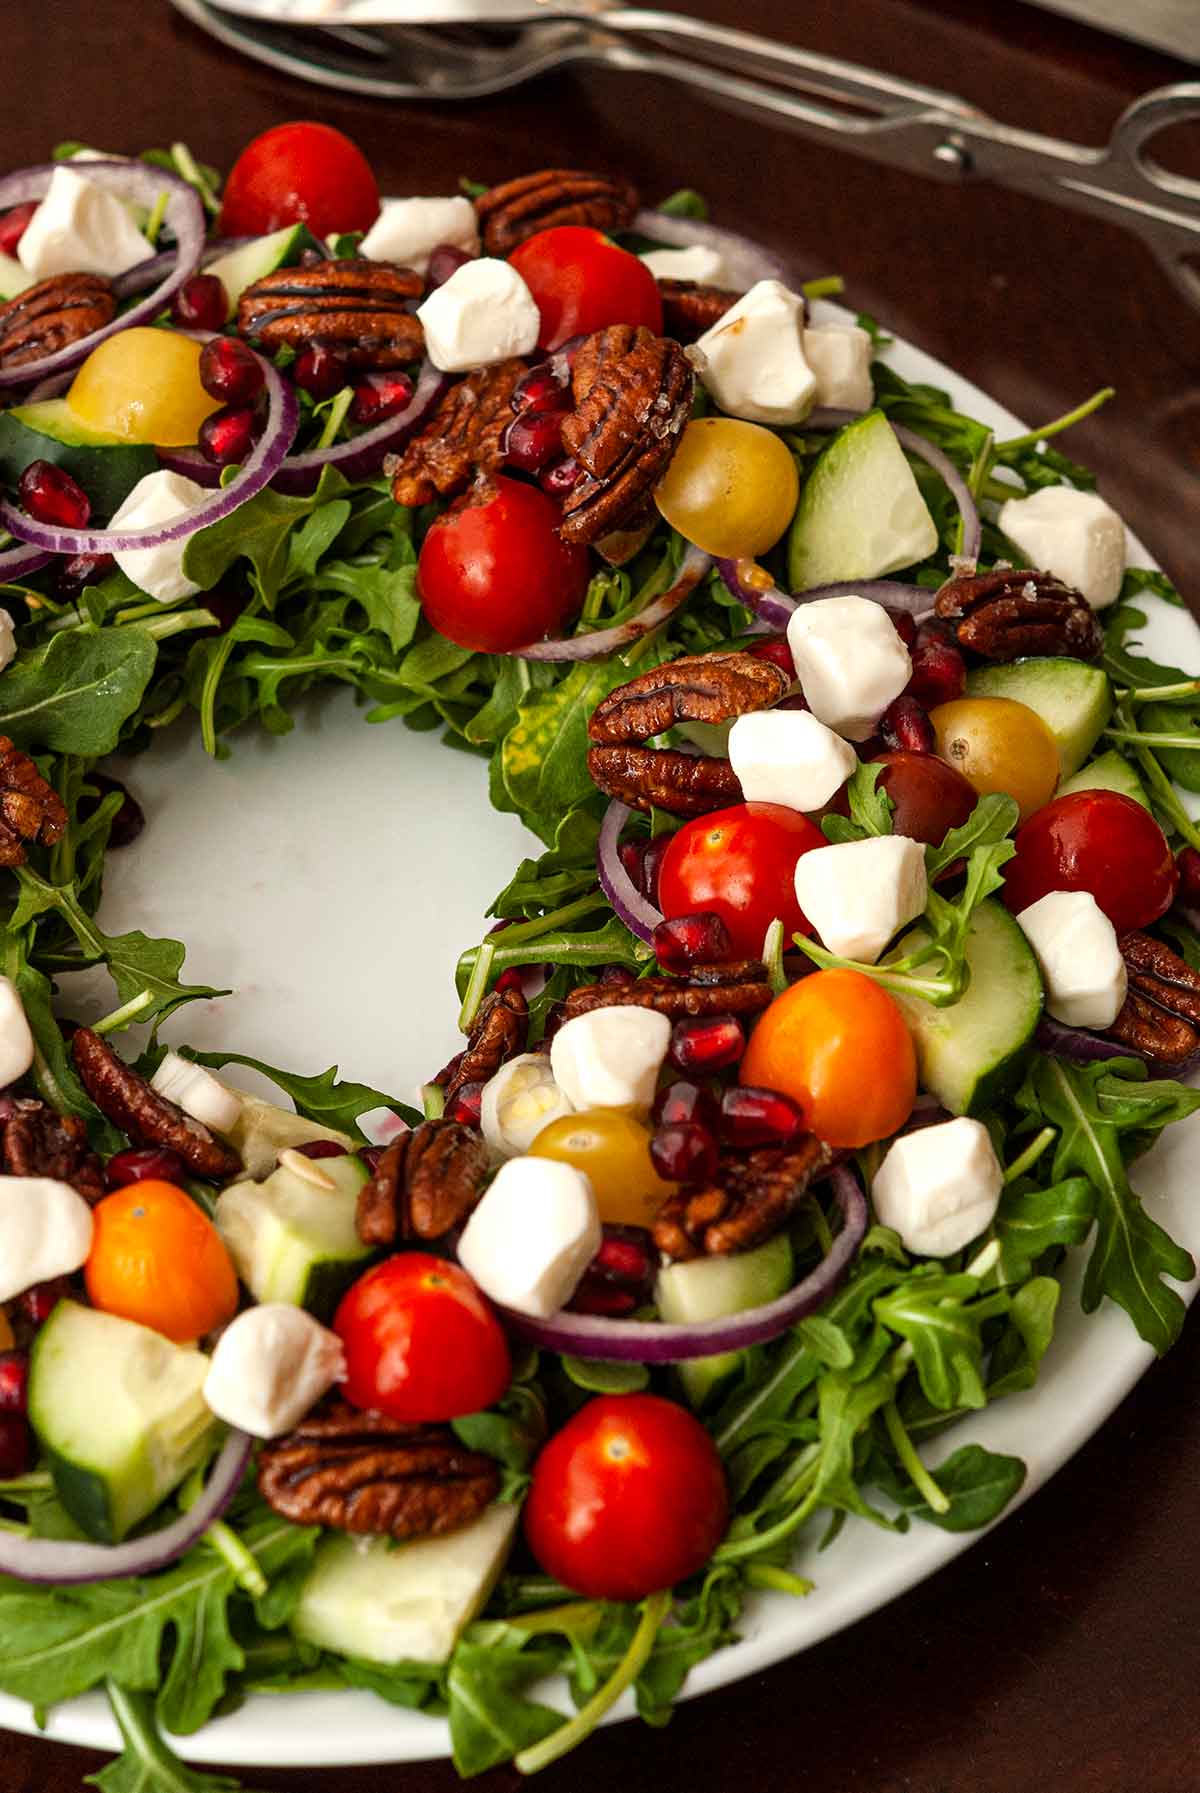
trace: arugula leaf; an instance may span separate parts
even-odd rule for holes
[[[587,771],[588,723],[591,713],[604,696],[630,675],[619,658],[575,665],[563,681],[548,690],[531,693],[519,707],[516,721],[503,739],[499,749],[501,778],[510,801],[534,831],[548,843],[553,841],[561,816],[596,798],[595,788]]]
[[[108,1689],[109,1702],[124,1740],[124,1752],[96,1774],[86,1777],[86,1783],[100,1788],[102,1793],[250,1793],[249,1789],[230,1777],[189,1769],[167,1745],[155,1721],[152,1697],[144,1693],[131,1692],[110,1682]]]
[[[892,833],[893,802],[886,792],[878,789],[878,781],[885,768],[879,764],[861,761],[846,786],[850,810],[850,819],[832,813],[822,818],[821,827],[828,840],[834,845]]]
[[[421,614],[420,604],[416,592],[416,563],[393,569],[384,566],[335,561],[322,566],[319,576],[321,589],[338,591],[355,601],[365,613],[369,627],[385,636],[392,651],[398,653],[412,642]]]
[[[22,749],[48,749],[62,753],[99,756],[116,750],[123,726],[138,709],[155,668],[159,647],[148,629],[129,625],[96,630],[80,628],[60,632],[41,645],[24,647],[0,682],[0,730]]]
[[[997,1519],[1021,1488],[1027,1475],[1025,1464],[1017,1457],[992,1452],[974,1442],[959,1448],[933,1471],[937,1487],[951,1504],[945,1512],[934,1511],[908,1479],[900,1474],[882,1454],[872,1464],[873,1479],[906,1513],[954,1534],[978,1529]]]
[[[181,1054],[208,1068],[219,1069],[229,1064],[240,1064],[261,1073],[291,1098],[298,1113],[317,1124],[362,1138],[357,1122],[360,1115],[382,1106],[390,1109],[410,1125],[417,1125],[422,1117],[412,1106],[367,1085],[348,1080],[338,1081],[338,1066],[333,1066],[318,1075],[308,1076],[279,1069],[248,1055],[224,1051],[203,1052],[180,1046]]]
[[[1023,1181],[1004,1190],[994,1223],[1001,1249],[998,1273],[1003,1283],[1024,1283],[1031,1274],[1033,1265],[1048,1251],[1084,1242],[1096,1218],[1096,1191],[1087,1176],[1075,1176],[1042,1189]]]
[[[1014,832],[1019,820],[1019,808],[1014,799],[1004,794],[993,793],[981,797],[964,823],[949,831],[939,846],[928,846],[926,850],[927,875],[931,881],[957,860],[979,847],[1000,844]]]
[[[932,1405],[942,1410],[983,1408],[987,1400],[984,1382],[984,1324],[1009,1309],[1010,1299],[1004,1290],[981,1298],[979,1278],[966,1274],[949,1274],[936,1267],[922,1266],[897,1288],[873,1304],[877,1319],[910,1344],[922,1389]]]
[[[273,607],[288,574],[292,531],[333,499],[341,499],[350,488],[338,470],[326,466],[313,493],[305,497],[289,497],[266,488],[218,522],[196,532],[188,539],[183,558],[183,572],[204,591],[212,588],[241,557],[250,560],[262,599],[268,608]]]
[[[511,1626],[488,1625],[486,1643],[472,1641],[478,1627],[470,1627],[452,1655],[446,1679],[451,1740],[455,1767],[464,1778],[509,1761],[523,1749],[546,1738],[563,1723],[562,1713],[523,1697],[525,1688],[555,1671],[561,1664],[561,1650],[526,1632]]]

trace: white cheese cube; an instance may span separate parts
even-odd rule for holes
[[[769,802],[809,813],[823,807],[855,769],[858,762],[853,747],[808,711],[776,709],[745,714],[736,718],[728,737],[728,757],[739,780],[745,802]]]
[[[461,372],[531,353],[537,343],[541,318],[529,288],[510,263],[487,257],[467,262],[425,300],[416,313],[424,328],[427,354],[436,368],[448,372]]]
[[[928,899],[924,845],[903,835],[886,835],[829,846],[801,854],[795,868],[795,889],[799,906],[827,949],[839,956],[873,964],[900,929],[923,913]]]
[[[220,1336],[210,1362],[203,1391],[207,1405],[219,1418],[255,1437],[267,1439],[281,1436],[294,1428],[317,1401],[345,1376],[345,1355],[340,1339],[299,1307],[281,1302],[253,1306],[236,1317]]]
[[[872,1197],[878,1220],[898,1233],[906,1250],[915,1255],[945,1258],[965,1246],[993,1222],[1003,1186],[1003,1172],[985,1126],[978,1120],[962,1117],[900,1136],[891,1146],[872,1182]]]
[[[17,649],[14,620],[8,611],[0,608],[0,671],[6,668],[16,656]]]
[[[458,1244],[458,1260],[483,1291],[497,1303],[535,1317],[547,1318],[566,1305],[600,1246],[602,1233],[596,1198],[589,1178],[573,1166],[549,1158],[515,1157],[503,1164],[469,1219]]]
[[[425,275],[431,251],[440,246],[450,245],[472,256],[477,255],[480,247],[477,214],[470,200],[462,196],[445,197],[415,197],[384,201],[379,216],[362,240],[359,253],[366,258],[393,262]]]
[[[857,325],[824,324],[811,326],[803,331],[803,351],[816,379],[816,406],[864,412],[872,407],[874,395],[870,371],[873,347],[869,333]]]
[[[805,358],[803,346],[804,299],[776,280],[758,282],[686,351],[707,391],[724,411],[735,417],[780,426],[800,422],[814,406],[818,381]]]
[[[12,980],[0,975],[0,1089],[6,1088],[29,1071],[34,1059],[34,1041],[20,997]]]
[[[229,1133],[236,1125],[242,1110],[242,1096],[223,1083],[209,1071],[169,1050],[151,1079],[151,1087],[196,1120],[222,1133]]]
[[[1096,610],[1112,604],[1120,593],[1126,562],[1126,535],[1123,520],[1098,494],[1061,485],[1040,488],[1026,497],[1009,499],[1000,508],[997,520],[999,528],[1028,558],[1036,569],[1048,571],[1080,592]]]
[[[112,518],[110,529],[131,531],[171,522],[191,510],[208,495],[198,483],[165,468],[146,475],[135,485]],[[131,581],[150,596],[165,604],[195,595],[201,588],[183,574],[182,563],[188,537],[159,546],[114,552],[116,563]]]
[[[481,1093],[480,1126],[484,1138],[496,1156],[508,1157],[528,1151],[537,1135],[552,1121],[573,1111],[572,1105],[555,1080],[548,1055],[544,1053],[526,1053],[511,1059],[485,1084]]]
[[[644,253],[639,257],[656,278],[691,282],[702,284],[725,285],[729,278],[729,272],[724,258],[719,250],[707,245],[696,244],[677,248],[659,248]]]
[[[38,281],[62,273],[90,273],[116,277],[155,254],[154,248],[133,222],[121,200],[97,182],[89,180],[64,162],[56,168],[46,193],[17,244],[17,259]]]
[[[68,1184],[53,1178],[0,1176],[0,1302],[8,1301],[37,1284],[79,1270],[91,1251],[93,1232],[92,1211],[82,1197]]]
[[[1053,891],[1019,913],[1016,918],[1037,958],[1045,986],[1048,1013],[1069,1026],[1104,1029],[1112,1024],[1125,1001],[1128,970],[1120,952],[1115,928],[1089,891]]]
[[[667,1018],[651,1010],[614,1005],[579,1015],[566,1022],[554,1036],[551,1046],[551,1065],[556,1082],[576,1109],[607,1108],[648,1111],[654,1099],[658,1074],[670,1043],[671,1025]]]
[[[799,605],[788,624],[787,636],[800,685],[815,717],[854,742],[868,739],[884,709],[906,688],[912,673],[909,653],[883,608],[867,598],[849,595],[816,600]]]

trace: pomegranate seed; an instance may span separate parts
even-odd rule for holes
[[[641,889],[644,896],[657,907],[658,903],[659,878],[663,861],[673,838],[671,834],[664,834],[655,837],[648,843],[642,860],[641,877]]]
[[[445,1118],[475,1128],[479,1127],[483,1084],[478,1082],[470,1082],[463,1085],[452,1099],[446,1105],[444,1112]]]
[[[683,1184],[709,1181],[717,1169],[718,1155],[716,1141],[707,1128],[695,1123],[659,1127],[652,1138],[649,1150],[651,1160],[660,1177],[668,1181]]]
[[[950,623],[936,616],[928,616],[917,626],[916,637],[916,645],[920,647],[936,643],[951,643],[954,639],[953,629]]]
[[[636,840],[620,843],[618,850],[619,859],[631,882],[640,890],[642,886],[642,870],[646,849],[649,843],[645,840]]]
[[[671,1064],[685,1072],[712,1073],[739,1062],[745,1048],[745,1034],[740,1022],[733,1016],[684,1018],[673,1027],[668,1055]]]
[[[145,1147],[125,1150],[114,1155],[105,1166],[105,1182],[108,1189],[113,1190],[146,1180],[159,1180],[177,1184],[187,1176],[187,1168],[181,1156],[170,1147]]]
[[[1187,845],[1178,853],[1176,861],[1180,879],[1179,888],[1179,896],[1184,903],[1194,906],[1200,903],[1200,852]]]
[[[915,648],[912,654],[912,674],[905,693],[927,709],[960,697],[965,689],[966,665],[960,650],[947,643],[932,642]]]
[[[763,659],[776,666],[786,674],[789,680],[794,680],[796,676],[794,659],[785,635],[778,634],[759,638],[746,650],[754,657]]]
[[[653,938],[654,949],[660,965],[668,971],[684,974],[695,964],[715,964],[732,959],[734,955],[733,945],[725,924],[714,912],[704,911],[665,920],[655,928]]]
[[[199,362],[199,378],[204,390],[211,396],[228,404],[246,404],[258,396],[265,383],[264,371],[258,357],[240,340],[228,337],[215,337],[203,347]]]
[[[435,247],[430,253],[427,264],[426,275],[427,285],[431,291],[444,284],[460,268],[474,258],[457,246],[449,244],[443,244]]]
[[[27,1410],[28,1358],[24,1352],[10,1350],[0,1353],[0,1412],[24,1414]]]
[[[247,607],[252,595],[247,586],[218,587],[204,593],[204,607],[212,613],[217,620],[217,626],[209,631],[197,631],[201,633],[219,634],[227,631]]]
[[[319,1139],[304,1143],[294,1148],[301,1156],[313,1160],[327,1159],[347,1155],[347,1148],[338,1141],[323,1139]]]
[[[903,693],[889,705],[880,720],[879,732],[885,747],[890,750],[902,750],[920,754],[934,753],[936,742],[935,732],[927,711],[912,697]]]
[[[60,468],[44,460],[35,460],[25,467],[20,477],[18,489],[21,502],[27,513],[38,522],[76,529],[85,528],[90,518],[90,501],[78,483]]]
[[[37,208],[38,201],[30,201],[14,207],[4,213],[0,220],[0,253],[12,257],[16,256],[18,244]]]
[[[497,979],[494,987],[496,992],[502,994],[507,991],[517,991],[523,993],[524,983],[522,971],[515,967],[510,967],[501,973]]]
[[[583,469],[574,457],[566,457],[543,468],[539,474],[539,485],[548,495],[559,500],[565,499],[573,490],[583,476]]]
[[[570,409],[571,397],[569,388],[560,380],[551,366],[543,364],[530,370],[516,383],[510,401],[512,410],[518,414],[528,410],[543,411]]]
[[[507,463],[527,473],[537,473],[553,459],[561,454],[563,413],[529,410],[515,417],[505,432],[501,451]]]
[[[780,1092],[746,1086],[732,1086],[723,1093],[721,1105],[720,1136],[725,1143],[737,1148],[750,1148],[764,1145],[786,1143],[803,1129],[803,1117],[797,1105]]]
[[[24,1474],[31,1468],[33,1456],[31,1431],[23,1415],[12,1413],[0,1414],[0,1479],[10,1479]]]
[[[106,554],[74,556],[55,567],[54,576],[54,590],[59,597],[70,599],[76,597],[87,586],[104,578],[112,571],[116,564],[113,556]]]
[[[630,1313],[649,1299],[659,1257],[648,1232],[638,1226],[604,1226],[601,1245],[568,1305],[571,1311],[613,1316]]]
[[[199,273],[188,279],[172,301],[171,314],[173,321],[179,328],[217,332],[223,329],[229,316],[229,298],[221,279],[213,274]]]
[[[602,967],[598,975],[597,981],[604,984],[626,986],[635,982],[635,976],[627,967],[613,962]]]
[[[36,1329],[41,1327],[50,1316],[60,1300],[71,1296],[71,1287],[66,1277],[58,1277],[35,1285],[23,1293],[18,1299],[17,1305],[20,1312],[27,1322]]]
[[[913,618],[908,612],[890,608],[885,606],[886,613],[905,646],[911,649],[915,645],[917,638],[917,626]]]
[[[652,1117],[657,1127],[664,1128],[695,1124],[711,1132],[718,1124],[719,1110],[716,1099],[708,1088],[687,1080],[679,1080],[661,1089],[656,1096],[652,1109]]]
[[[243,463],[249,454],[258,431],[256,412],[251,406],[230,406],[211,414],[201,424],[198,433],[198,446],[205,459],[215,466],[222,467]]]
[[[363,382],[355,386],[349,413],[350,421],[360,425],[373,425],[397,415],[406,409],[412,399],[413,384],[405,375],[397,373],[373,373]]]
[[[95,798],[85,796],[81,798],[78,807],[79,818],[84,821],[95,811],[104,797],[113,793],[120,793],[122,801],[111,822],[107,845],[112,848],[121,848],[131,845],[139,836],[145,826],[145,816],[139,803],[120,781],[101,773],[89,770],[86,781],[97,788],[98,794]]]
[[[347,384],[347,370],[345,362],[339,352],[321,344],[312,344],[301,352],[291,370],[293,382],[318,402],[330,398]]]

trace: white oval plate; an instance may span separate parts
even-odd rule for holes
[[[515,819],[488,808],[483,763],[402,726],[366,727],[345,692],[308,707],[292,739],[246,733],[226,762],[207,761],[192,729],[133,764],[133,781],[151,820],[134,851],[112,856],[102,916],[112,931],[138,926],[185,939],[191,978],[238,991],[224,1002],[190,1006],[174,1023],[174,1036],[206,1049],[226,1045],[284,1067],[315,1073],[338,1060],[346,1075],[407,1099],[456,1048],[453,969],[457,954],[487,931],[484,909],[534,842]],[[982,1533],[952,1535],[927,1526],[896,1537],[852,1518],[818,1560],[814,1541],[801,1548],[797,1566],[818,1584],[807,1599],[756,1595],[747,1607],[740,1640],[693,1670],[683,1696],[690,1698],[761,1670],[820,1641],[899,1595],[967,1549]],[[1123,1312],[1108,1304],[1090,1318],[1079,1311],[1077,1262],[1062,1303],[1058,1332],[1037,1386],[957,1426],[928,1450],[933,1465],[967,1439],[1024,1458],[1029,1472],[1019,1500],[1033,1494],[1108,1417],[1154,1359]],[[258,1696],[177,1745],[188,1760],[250,1766],[315,1767],[416,1760],[450,1754],[445,1722],[394,1708],[363,1692]],[[1190,1190],[1200,1146],[1200,1114],[1173,1128],[1138,1169],[1138,1186],[1155,1218],[1200,1258],[1200,1210]],[[885,357],[906,377],[945,386],[959,407],[1009,435],[1026,427],[976,388],[916,348],[896,343]],[[1167,662],[1200,672],[1200,632],[1188,614],[1146,595],[1148,651]],[[47,1736],[110,1751],[121,1747],[104,1699],[89,1695],[51,1712]],[[34,1732],[30,1707],[0,1695],[0,1727]],[[632,1714],[628,1697],[611,1716]],[[1134,542],[1136,564],[1151,564]]]

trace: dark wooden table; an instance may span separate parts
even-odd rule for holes
[[[282,119],[317,116],[351,133],[393,192],[450,191],[461,172],[489,180],[553,162],[628,170],[651,199],[686,183],[706,190],[716,216],[789,253],[807,272],[841,271],[851,297],[1032,420],[1053,418],[1104,382],[1118,387],[1118,401],[1069,442],[1184,589],[1195,579],[1200,448],[1200,321],[1165,283],[1148,253],[1123,232],[993,189],[960,190],[915,180],[713,111],[701,117],[683,93],[636,77],[584,72],[461,109],[438,111],[343,99],[241,61],[174,17],[163,0],[9,0],[3,10],[4,162],[14,167],[44,159],[53,141],[70,135],[119,152],[184,137],[200,156],[226,168],[248,137]],[[1200,1788],[1200,1404],[1200,1327],[1193,1323],[1168,1361],[1155,1368],[1099,1435],[1023,1511],[928,1584],[802,1658],[680,1710],[665,1734],[618,1726],[543,1777],[547,1793],[753,1788],[772,1793],[1174,1793]],[[1168,59],[1003,0],[692,0],[692,9],[954,90],[993,113],[1038,130],[1098,143],[1132,96],[1188,72]],[[251,1774],[255,1786],[301,1793],[439,1793],[457,1783],[446,1763],[406,1767]],[[0,1740],[0,1793],[64,1793],[98,1765],[88,1753],[7,1736]],[[484,1785],[512,1788],[519,1777],[502,1771]]]

